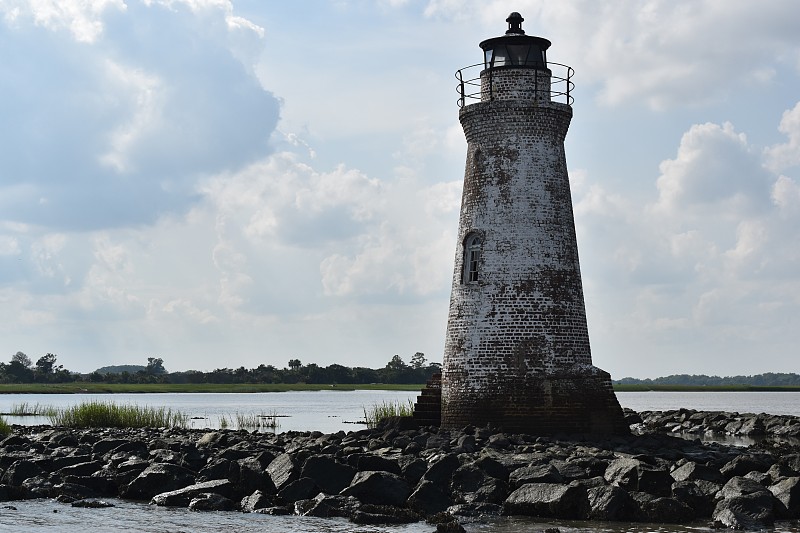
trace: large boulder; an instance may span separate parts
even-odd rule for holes
[[[291,503],[315,497],[320,491],[313,479],[305,477],[302,477],[285,485],[277,493],[278,500],[287,503]]]
[[[407,503],[408,507],[424,515],[432,515],[443,512],[454,503],[453,502],[450,495],[437,484],[423,479],[408,498]]]
[[[446,454],[433,460],[422,477],[422,479],[436,483],[445,486],[449,486],[453,474],[460,465],[457,454]]]
[[[676,498],[670,497],[656,497],[646,499],[640,503],[639,518],[645,521],[655,523],[687,523],[695,519],[695,513],[691,507]]]
[[[300,469],[291,455],[286,453],[277,456],[268,466],[266,470],[277,490],[281,490],[288,484],[296,480],[300,477]]]
[[[751,472],[766,472],[772,466],[772,462],[763,456],[742,454],[735,457],[721,468],[720,472],[726,480],[735,477],[742,477]]]
[[[350,486],[341,491],[342,496],[353,496],[363,503],[378,505],[399,506],[404,506],[411,492],[411,487],[406,480],[399,476],[388,472],[368,471],[364,472],[358,472],[352,480]]]
[[[718,485],[709,481],[701,480],[694,481],[676,481],[672,486],[672,496],[677,500],[682,502],[692,508],[697,517],[710,517],[716,504],[715,496],[721,487]]]
[[[189,503],[188,508],[193,511],[232,511],[237,510],[237,503],[217,493],[201,493],[194,497]]]
[[[546,464],[540,464],[518,468],[511,472],[508,478],[511,486],[516,488],[528,483],[560,483],[564,480],[558,470],[547,462]]]
[[[755,530],[759,529],[770,528],[774,525],[775,516],[774,509],[774,497],[772,493],[757,482],[746,478],[737,476],[730,479],[718,493],[719,500],[712,514],[712,518],[717,525],[735,529]]]
[[[187,507],[191,501],[193,499],[204,493],[215,493],[227,497],[231,495],[233,491],[233,485],[229,480],[224,479],[203,482],[188,486],[177,490],[161,493],[154,496],[151,500],[151,504],[162,506]]]
[[[301,505],[297,505],[297,510],[304,516],[311,516],[324,518],[335,517],[350,517],[355,510],[359,508],[360,504],[355,498],[347,496],[337,495],[328,495],[320,492],[315,498],[304,501]]]
[[[7,468],[0,479],[0,482],[15,487],[20,487],[26,479],[41,476],[45,474],[41,467],[31,460],[16,460]]]
[[[638,491],[656,495],[669,496],[673,479],[666,469],[657,467],[633,458],[620,458],[611,462],[605,470],[604,477],[608,483],[630,491]]]
[[[692,461],[689,461],[670,472],[672,477],[676,481],[687,481],[704,480],[722,484],[725,480],[719,470],[713,467],[697,463]]]
[[[607,485],[589,488],[587,492],[590,511],[587,517],[591,520],[612,521],[619,521],[631,519],[634,513],[634,503],[626,490],[616,486]]]
[[[336,462],[332,457],[325,455],[315,455],[308,458],[305,462],[301,471],[301,477],[307,477],[313,479],[318,487],[324,492],[330,494],[336,494],[340,492],[345,488],[349,486],[355,475],[356,471],[353,467]]]
[[[183,467],[167,463],[156,463],[149,466],[126,486],[120,489],[120,497],[137,500],[149,500],[159,493],[177,490],[192,485],[195,481],[194,473]]]
[[[586,488],[577,484],[564,485],[547,483],[528,483],[517,489],[508,496],[503,505],[503,514],[574,519],[581,519],[587,517],[590,509]]]
[[[240,503],[240,507],[243,512],[248,513],[255,512],[261,509],[265,509],[274,506],[274,498],[270,495],[269,495],[257,490],[251,494],[243,498]]]
[[[237,461],[238,465],[238,481],[236,484],[237,492],[242,495],[253,493],[255,491],[261,491],[265,493],[273,494],[276,492],[276,488],[271,478],[266,472],[262,462],[256,457],[248,457]]]
[[[800,518],[800,477],[789,477],[782,480],[769,487],[769,490],[782,505],[782,513],[788,518]]]

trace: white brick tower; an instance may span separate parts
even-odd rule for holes
[[[478,78],[467,80],[469,68],[459,70],[460,118],[468,144],[461,210],[442,376],[442,426],[452,428],[491,423],[510,431],[538,434],[569,433],[607,434],[627,432],[621,409],[612,388],[609,374],[592,365],[564,145],[571,118],[571,68],[546,61],[549,40],[524,34],[520,13],[510,14],[507,34],[479,43],[485,54]],[[564,76],[554,75],[549,66],[562,67]],[[470,86],[481,88],[470,95]]]

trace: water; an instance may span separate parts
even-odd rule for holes
[[[423,523],[395,526],[359,526],[342,519],[321,519],[295,516],[283,517],[237,513],[202,513],[109,499],[116,507],[104,509],[74,508],[48,499],[0,503],[0,532],[36,533],[51,530],[66,533],[82,533],[115,531],[151,533],[214,533],[225,530],[246,533],[277,531],[284,533],[320,532],[325,533],[430,533],[436,527]],[[156,407],[165,406],[198,418],[192,421],[193,427],[218,427],[220,417],[241,414],[279,414],[279,431],[349,431],[362,429],[365,425],[352,423],[363,419],[365,407],[388,401],[405,402],[416,397],[417,392],[381,391],[326,391],[308,392],[221,394],[10,395],[0,395],[0,412],[7,412],[15,405],[24,403],[65,407],[89,400],[96,400]],[[709,410],[800,415],[800,392],[743,392],[623,392],[617,394],[621,405],[638,411],[686,408]],[[463,524],[468,533],[511,533],[538,532],[550,527],[558,527],[562,533],[700,532],[712,530],[704,523],[685,526],[632,523],[607,523],[548,521],[519,517],[500,517]],[[31,424],[49,422],[43,417],[7,417],[9,422]],[[799,533],[800,528],[797,524],[781,523],[773,530],[778,533]]]
[[[646,392],[617,392],[617,397],[622,407],[627,407],[636,411],[653,410],[663,411],[684,408],[711,411],[724,411],[744,413],[762,413],[800,416],[800,392],[671,392],[650,391]]]
[[[278,414],[278,431],[319,431],[330,434],[341,430],[346,432],[364,428],[364,409],[380,403],[397,401],[404,404],[409,400],[415,401],[418,392],[398,391],[347,391],[323,390],[319,391],[294,391],[275,393],[208,393],[186,394],[177,393],[113,394],[10,394],[0,395],[0,412],[10,412],[14,405],[66,407],[88,401],[104,401],[154,407],[166,407],[186,413],[190,418],[190,428],[219,428],[221,418],[234,419],[236,414],[249,415]],[[800,416],[800,392],[653,392],[618,392],[617,396],[621,405],[637,411],[688,408],[699,410],[781,414]],[[50,423],[46,417],[7,417],[7,421],[13,424],[30,425]]]
[[[17,510],[8,509],[9,505],[0,507],[0,532],[37,533],[44,531],[57,531],[61,533],[102,533],[118,531],[129,533],[217,533],[221,531],[232,531],[238,533],[259,533],[277,531],[284,533],[430,533],[436,528],[423,522],[404,525],[379,526],[355,525],[344,519],[326,519],[292,516],[274,516],[228,512],[193,512],[186,509],[160,507],[118,500],[107,500],[115,504],[114,508],[92,509],[76,508],[50,500],[32,500],[8,503]],[[703,524],[671,525],[615,522],[611,523],[547,520],[522,517],[499,517],[488,520],[461,523],[468,533],[517,533],[540,532],[548,528],[557,527],[561,533],[693,533],[715,531]],[[774,528],[774,533],[798,533],[800,529],[795,525],[780,523]]]
[[[274,393],[200,393],[192,394],[170,393],[116,394],[14,394],[0,395],[0,412],[9,413],[15,405],[25,404],[29,407],[38,405],[63,408],[89,401],[96,401],[154,407],[164,407],[184,413],[190,417],[189,428],[219,428],[222,417],[234,422],[228,426],[235,430],[235,415],[277,415],[278,426],[277,431],[317,431],[332,433],[342,430],[346,432],[365,428],[364,409],[385,402],[399,402],[403,404],[416,399],[419,391],[376,391],[368,390],[346,391],[323,390],[319,391],[294,391]],[[5,416],[8,423],[25,425],[48,424],[48,417],[25,417]]]

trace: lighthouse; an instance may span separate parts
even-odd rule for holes
[[[543,435],[559,433],[613,434],[626,432],[622,411],[612,388],[609,374],[592,365],[564,143],[572,115],[572,68],[547,61],[548,39],[525,35],[522,16],[516,12],[509,15],[506,34],[479,43],[484,55],[482,63],[458,71],[459,116],[468,144],[441,381],[441,426],[447,428],[492,424],[507,431]]]

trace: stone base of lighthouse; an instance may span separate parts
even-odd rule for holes
[[[612,435],[626,434],[630,431],[624,420],[622,410],[614,393],[609,373],[590,365],[575,365],[570,368],[550,373],[541,373],[516,376],[505,375],[496,377],[484,376],[479,386],[472,384],[456,375],[442,376],[442,409],[441,424],[442,428],[459,429],[469,425],[481,427],[490,424],[507,432],[536,435],[571,434]]]

